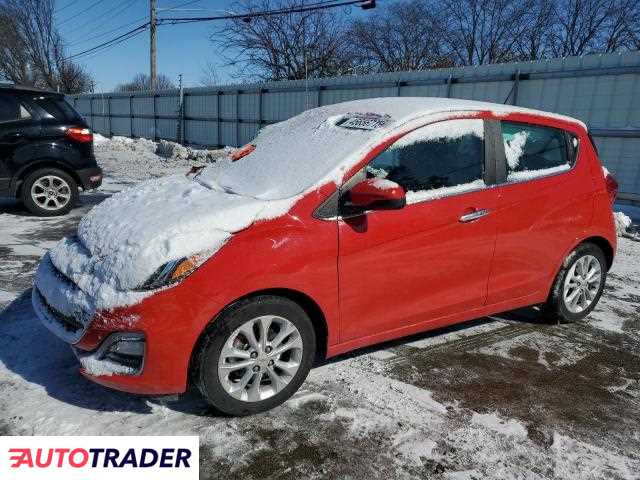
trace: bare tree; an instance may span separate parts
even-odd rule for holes
[[[199,81],[200,86],[206,87],[215,86],[220,84],[220,80],[217,67],[213,62],[209,61],[201,68],[201,75]]]
[[[511,61],[517,58],[517,41],[526,32],[527,20],[526,14],[532,7],[532,0],[443,0],[441,3],[442,37],[458,65],[478,65]]]
[[[437,9],[431,3],[424,0],[413,1],[404,0],[380,9],[370,16],[354,21],[349,31],[349,35],[353,42],[354,62],[363,69],[382,72],[425,69],[451,66],[452,62],[441,41],[440,15]]]
[[[550,35],[553,40],[551,55],[558,57],[573,55],[614,52],[626,48],[634,48],[634,29],[637,33],[640,19],[640,5],[637,0],[557,0],[554,6],[553,15],[556,20],[551,29]]]
[[[525,13],[525,24],[521,34],[516,38],[515,49],[518,60],[538,60],[549,56],[553,40],[550,35],[555,19],[554,12],[555,4],[555,0],[533,0],[530,4],[531,8]]]
[[[147,91],[151,90],[151,86],[150,75],[143,73],[137,73],[131,81],[120,84],[115,87],[115,92],[128,92]],[[175,85],[169,77],[160,73],[157,77],[157,90],[167,90],[176,88]]]
[[[211,41],[221,47],[229,65],[236,66],[240,76],[269,80],[300,79],[335,75],[347,70],[352,66],[344,14],[343,10],[331,9],[268,16],[240,18],[228,21],[223,27],[211,35]],[[297,7],[313,2],[311,0],[242,0],[234,5],[231,10],[250,13],[259,11]]]
[[[54,0],[0,0],[0,31],[3,40],[0,44],[0,76],[17,83],[57,90],[67,93],[75,93],[88,90],[91,78],[84,69],[66,58],[63,40],[54,24]]]

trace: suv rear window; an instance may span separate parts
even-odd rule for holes
[[[33,102],[44,111],[49,118],[55,118],[56,120],[67,121],[75,121],[83,119],[76,110],[61,97],[45,96],[33,98]]]

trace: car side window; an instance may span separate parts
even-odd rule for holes
[[[502,134],[507,164],[507,182],[513,182],[527,180],[569,170],[575,160],[575,155],[569,156],[569,150],[566,136],[563,130],[514,122],[502,122]]]
[[[411,132],[398,140],[382,152],[366,166],[367,177],[385,178],[397,183],[405,189],[407,196],[407,203],[412,203],[439,198],[484,187],[484,125],[482,120],[473,119],[448,120],[425,126]]]
[[[31,115],[27,109],[13,97],[6,95],[0,95],[0,123],[13,122],[11,121],[23,120],[31,118]]]

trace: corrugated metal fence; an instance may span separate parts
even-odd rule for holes
[[[70,99],[96,131],[108,136],[117,135],[173,140],[188,144],[215,147],[225,145],[240,146],[250,141],[262,125],[281,121],[310,108],[354,99],[389,96],[432,96],[471,99],[512,104],[565,114],[578,118],[588,124],[599,148],[603,161],[620,181],[621,198],[640,201],[640,51],[616,55],[596,55],[532,62],[345,77],[201,88],[185,89],[182,109],[178,90],[149,93],[110,93],[75,96]]]

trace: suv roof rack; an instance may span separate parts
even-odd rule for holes
[[[6,83],[0,82],[0,90],[8,91],[17,91],[27,93],[35,93],[51,95],[58,95],[63,96],[64,94],[50,90],[42,89],[36,87],[19,85],[11,83]]]

